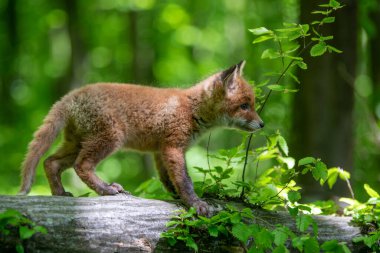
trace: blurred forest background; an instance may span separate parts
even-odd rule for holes
[[[214,1],[194,0],[190,1],[146,0],[54,0],[0,0],[0,194],[15,194],[18,190],[20,167],[29,141],[53,103],[70,90],[89,83],[102,82],[125,82],[167,87],[186,87],[241,60],[246,58],[245,78],[258,84],[267,78],[266,73],[281,70],[280,65],[260,58],[265,45],[252,45],[254,37],[247,29],[263,26],[270,28],[280,28],[284,22],[310,22],[313,18],[310,12],[324,1],[292,0],[226,0]],[[347,0],[341,2],[347,6],[338,12],[335,23],[328,29],[335,37],[332,44],[345,52],[341,54],[327,54],[317,59],[305,56],[308,69],[297,74],[302,85],[294,84],[301,91],[294,94],[273,94],[261,116],[266,123],[265,133],[274,133],[278,128],[288,141],[291,155],[297,158],[308,156],[319,157],[330,166],[340,166],[352,173],[352,182],[359,201],[363,197],[362,186],[363,182],[369,183],[375,190],[380,191],[380,6],[378,0]],[[154,165],[149,155],[119,152],[102,162],[97,171],[99,176],[110,182],[119,182],[128,190],[133,192],[139,184],[155,175]],[[210,152],[240,145],[245,133],[229,130],[214,130],[211,137]],[[191,175],[195,178],[199,176],[192,170],[192,166],[207,167],[206,152],[207,136],[187,152],[187,160]],[[331,194],[348,195],[347,185],[336,186],[330,194],[310,182],[308,178],[302,178],[305,190],[312,197],[324,198]],[[70,171],[64,173],[64,183],[68,191],[78,195],[91,191]],[[32,194],[49,194],[48,184],[40,162]],[[255,145],[263,144],[266,140],[260,136],[254,139]],[[50,151],[50,153],[58,146],[58,140]],[[236,174],[241,175],[238,167]]]

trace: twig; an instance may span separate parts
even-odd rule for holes
[[[211,168],[209,158],[209,148],[211,136],[211,131],[209,134],[206,150],[207,162],[210,175],[211,177],[212,175]],[[202,189],[205,183],[206,175],[206,174],[205,172],[204,175],[203,181],[202,185]]]
[[[343,176],[346,182],[351,195],[352,199],[355,199],[355,197],[351,184],[349,180],[344,174],[345,173],[341,173],[340,175],[344,175]],[[342,168],[338,167],[338,168],[341,172],[345,172],[344,171]]]
[[[245,182],[245,173],[248,160],[248,156],[250,144],[253,136],[253,134],[252,132],[249,136],[247,145],[246,150],[244,163],[242,175],[242,182]],[[243,198],[245,190],[245,188],[243,184],[242,191],[240,197],[241,198]]]

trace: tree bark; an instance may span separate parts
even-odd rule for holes
[[[168,252],[168,245],[160,239],[160,234],[166,230],[166,224],[171,218],[174,211],[183,208],[174,202],[168,202],[138,198],[128,195],[80,198],[41,196],[0,196],[0,213],[9,208],[18,210],[38,225],[46,227],[48,234],[36,234],[30,239],[25,242],[26,252],[164,252]],[[320,242],[333,239],[344,242],[352,249],[351,239],[360,233],[360,228],[349,226],[350,217],[315,216],[319,229],[319,238]],[[271,212],[254,209],[254,215],[258,217],[257,222],[266,227],[278,224],[283,224],[295,231],[295,221],[285,212]],[[216,248],[215,244],[201,248],[200,252],[243,252],[235,246],[225,245],[221,242]],[[187,249],[170,248],[170,252],[177,251],[183,252]],[[4,252],[5,246],[0,240],[0,251]]]

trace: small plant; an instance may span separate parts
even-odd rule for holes
[[[32,237],[35,233],[41,233],[46,234],[47,232],[46,228],[37,225],[17,211],[12,209],[8,209],[0,214],[0,245],[6,245],[10,247],[14,247],[18,253],[24,253],[23,241],[28,239]],[[9,235],[15,235],[11,238],[17,238],[16,242],[7,240]]]
[[[375,252],[380,252],[380,195],[368,185],[365,183],[364,188],[365,190],[370,197],[365,203],[361,203],[354,199],[346,198],[342,198],[339,200],[348,204],[344,211],[345,215],[349,215],[353,217],[352,222],[353,223],[361,227],[363,235],[357,237],[353,239],[353,242],[358,243],[362,243],[369,248]]]

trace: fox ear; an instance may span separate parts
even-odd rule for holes
[[[244,60],[240,61],[237,65],[237,66],[239,73],[240,77],[243,73],[243,70],[245,66],[246,61]]]
[[[221,77],[224,88],[229,92],[233,91],[236,87],[236,83],[235,81],[237,77],[242,75],[242,71],[244,67],[245,63],[245,59],[237,64],[232,66],[229,68],[223,71],[222,70]]]

